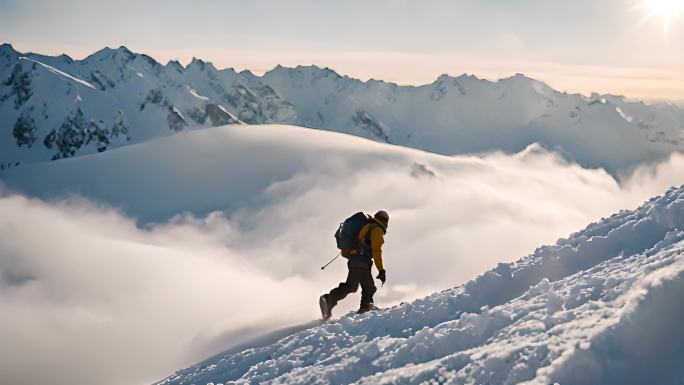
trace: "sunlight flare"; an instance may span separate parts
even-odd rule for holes
[[[645,22],[655,17],[657,17],[661,19],[663,23],[663,30],[666,36],[668,35],[669,28],[673,20],[681,18],[681,17],[684,12],[684,0],[643,0],[638,6],[638,8],[647,12],[640,22]]]

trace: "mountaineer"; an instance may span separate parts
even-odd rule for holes
[[[386,280],[386,272],[383,265],[382,252],[382,247],[384,243],[384,236],[388,228],[389,215],[386,211],[380,210],[373,216],[368,215],[361,212],[355,214],[342,223],[335,234],[337,245],[341,250],[340,254],[347,259],[348,274],[345,282],[341,282],[338,286],[320,297],[319,302],[323,319],[328,319],[332,316],[331,312],[338,302],[349,294],[357,291],[360,284],[362,290],[360,307],[357,313],[364,313],[378,308],[373,305],[373,296],[376,290],[371,270],[373,261],[379,272],[376,278],[384,284]]]

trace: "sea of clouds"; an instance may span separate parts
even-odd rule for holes
[[[684,181],[684,156],[676,154],[661,164],[641,167],[619,183],[602,170],[585,170],[533,145],[519,154],[427,158],[413,162],[371,162],[362,167],[341,165],[331,168],[304,167],[287,178],[275,180],[265,188],[254,192],[249,204],[204,214],[181,212],[163,220],[141,223],[135,215],[105,202],[75,195],[52,199],[32,198],[5,185],[0,196],[0,343],[0,384],[147,384],[266,330],[312,321],[318,317],[317,298],[345,278],[346,268],[341,259],[322,272],[320,267],[337,254],[332,236],[339,222],[356,211],[389,210],[391,217],[384,250],[388,281],[376,294],[376,303],[382,307],[409,300],[463,283],[500,262],[516,260],[543,244],[548,244],[618,210],[634,208],[648,198]],[[345,300],[334,312],[336,318],[358,306],[358,293]]]

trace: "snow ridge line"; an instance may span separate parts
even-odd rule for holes
[[[23,60],[31,62],[37,64],[41,66],[50,72],[68,81],[72,81],[80,84],[90,88],[94,90],[98,89],[88,82],[68,74],[42,62],[25,57],[21,56],[23,57],[19,57],[20,62]]]
[[[385,352],[376,362],[391,359],[393,368],[359,379],[358,384],[386,384],[443,383],[458,384],[471,383],[543,385],[551,383],[600,384],[650,383],[639,370],[632,370],[633,377],[615,375],[625,372],[624,367],[641,368],[645,366],[638,361],[651,354],[661,359],[670,354],[684,351],[682,332],[672,336],[670,331],[677,328],[684,311],[684,304],[675,303],[684,277],[684,260],[677,249],[658,253],[655,258],[642,254],[625,259],[619,257],[602,263],[591,269],[552,283],[545,279],[516,300],[492,309],[485,309],[482,313],[446,322],[435,328],[421,331],[422,336],[409,337],[402,345],[404,360],[397,361],[398,351]],[[655,341],[653,348],[674,336],[675,342],[667,344],[663,352],[652,354],[651,350],[638,352],[642,337]],[[464,339],[464,330],[479,331],[482,343],[462,350],[458,344]],[[669,327],[650,330],[656,316],[669,320]],[[638,353],[621,362],[615,362],[616,353],[632,350]],[[431,354],[433,359],[424,361],[414,357],[422,351]],[[653,304],[661,311],[653,312]],[[659,368],[656,361],[650,368]],[[613,346],[627,345],[617,349]],[[584,357],[590,351],[592,356]]]
[[[430,362],[436,360],[451,368],[472,366],[469,349],[474,349],[511,325],[524,321],[532,312],[541,310],[551,315],[563,308],[571,312],[585,307],[588,302],[600,299],[604,292],[620,285],[609,278],[594,277],[583,283],[586,275],[599,274],[612,265],[622,268],[625,276],[639,276],[654,255],[673,259],[672,255],[661,251],[684,240],[684,186],[670,189],[664,196],[651,199],[636,211],[623,211],[588,227],[584,230],[558,241],[556,245],[539,248],[533,254],[514,263],[503,263],[464,285],[375,314],[362,316],[348,315],[338,321],[291,335],[271,345],[225,356],[178,372],[159,384],[209,383],[218,379],[227,383],[270,382],[323,379],[329,383],[365,381],[377,372],[385,374],[398,366],[421,365],[431,366]],[[547,357],[541,366],[549,366],[561,353],[548,351],[544,343],[531,343],[531,349],[535,355]],[[540,292],[544,301],[535,305],[518,304],[527,311],[518,313],[491,307],[528,301]],[[550,287],[555,280],[554,286],[562,281],[573,281],[574,285],[562,300]],[[512,377],[522,380],[532,380],[534,373],[522,371]],[[410,350],[405,348],[408,340],[417,341],[427,337],[430,343],[416,344]],[[553,318],[533,321],[546,327],[553,327]],[[611,304],[626,288],[604,299]],[[392,351],[391,363],[382,358],[386,351]],[[614,323],[619,322],[609,316],[616,312],[612,309],[604,315]],[[353,370],[345,367],[349,360],[356,360]],[[513,349],[513,354],[522,355],[533,353]],[[439,341],[438,335],[450,336]]]

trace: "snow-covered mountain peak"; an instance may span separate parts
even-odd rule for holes
[[[554,90],[545,83],[541,81],[531,78],[521,73],[518,73],[514,75],[506,78],[500,79],[496,84],[508,87],[516,87],[520,90],[531,89],[541,95],[545,97],[551,97],[559,93],[558,91]]]
[[[82,62],[89,63],[95,63],[107,60],[118,60],[126,62],[130,62],[137,55],[124,46],[120,46],[120,47],[113,49],[109,47],[106,47],[86,57]]]
[[[438,84],[442,84],[450,81],[457,78],[453,77],[446,73],[443,74],[439,75],[436,79],[432,84],[434,85]]]
[[[446,73],[441,75],[432,83],[429,86],[436,89],[437,94],[430,95],[432,98],[438,100],[442,98],[446,93],[446,89],[443,87],[455,88],[457,93],[462,95],[466,95],[466,89],[475,87],[480,88],[489,86],[493,83],[485,79],[481,79],[474,75],[471,75],[464,73],[457,76],[452,76]]]
[[[2,43],[4,44],[0,44],[0,54],[17,53],[17,52],[10,43]]]
[[[443,82],[454,81],[452,80],[462,81],[467,80],[478,81],[482,80],[476,76],[471,74],[463,73],[457,76],[453,76],[447,73],[442,73],[444,74],[439,75],[436,79],[432,84]]]
[[[316,65],[300,66],[302,65],[296,67],[297,70],[314,74],[321,74],[325,77],[330,76],[338,78],[342,78],[342,76],[334,70],[328,67],[320,67]]]
[[[241,71],[238,73],[242,76],[249,78],[256,78],[257,76],[252,71],[248,69],[245,69]]]
[[[510,79],[516,81],[537,81],[534,79],[529,77],[522,73],[517,73],[513,75],[505,78],[502,80]]]
[[[191,70],[216,72],[217,70],[214,65],[210,62],[205,61],[201,59],[194,57],[193,58],[191,62],[186,68],[186,70],[191,71]]]
[[[322,68],[316,65],[298,65],[293,68],[283,66],[279,64],[271,70],[266,72],[264,76],[265,77],[276,74],[284,74],[291,77],[295,77],[301,79],[306,78],[316,80],[322,78],[338,78],[342,79],[343,77],[333,70],[327,67]]]
[[[68,55],[63,53],[59,55],[56,58],[65,62],[66,63],[73,63],[74,61],[75,60]]]
[[[182,73],[185,69],[181,63],[177,60],[171,60],[167,62],[166,67],[177,71]]]
[[[5,44],[0,45],[0,63],[5,67],[12,64],[17,60],[20,55],[12,46],[12,45],[8,43],[3,43]],[[4,68],[0,68],[0,74],[3,69]],[[0,79],[1,81],[5,79]]]
[[[477,81],[482,80],[484,79],[481,79],[474,74],[463,73],[457,76],[456,75],[456,79],[461,80],[469,79],[470,80]]]

